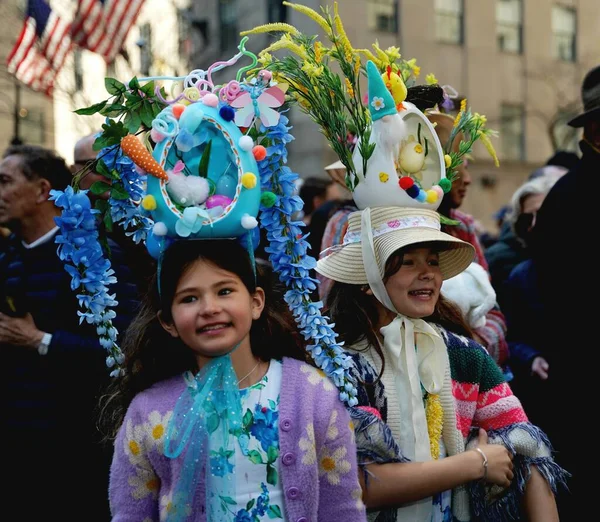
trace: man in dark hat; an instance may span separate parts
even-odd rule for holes
[[[596,195],[600,165],[600,65],[587,72],[582,85],[583,112],[568,123],[572,126],[584,130],[580,146],[582,155],[575,167],[559,179],[550,191],[538,213],[532,239],[532,254],[538,276],[538,286],[542,296],[547,327],[544,350],[548,354],[551,371],[547,380],[548,392],[542,400],[547,410],[544,421],[537,422],[548,434],[557,452],[557,462],[573,475],[569,482],[570,493],[558,497],[561,520],[579,520],[577,510],[592,496],[584,489],[591,487],[584,477],[588,460],[582,456],[581,438],[586,427],[575,413],[580,398],[596,396],[590,388],[598,378],[591,373],[596,371],[592,360],[597,340],[593,326],[598,318],[594,317],[595,307],[584,305],[585,294],[590,294],[597,272],[596,259],[590,257],[594,241],[598,236],[597,216],[592,216],[593,208],[599,204]]]

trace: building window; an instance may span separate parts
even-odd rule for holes
[[[525,119],[523,107],[518,105],[502,105],[501,110],[501,129],[500,133],[502,142],[502,153],[503,159],[513,161],[525,161]]]
[[[434,6],[435,8],[435,21],[436,37],[439,42],[458,44],[462,44],[464,40],[464,9],[463,0],[435,0]]]
[[[398,20],[398,2],[395,0],[367,0],[367,12],[368,26],[370,30],[380,32],[386,32],[397,33],[398,29],[397,18]]]
[[[140,48],[140,69],[143,76],[150,76],[150,71],[153,63],[152,46],[152,28],[150,24],[146,23],[140,27],[140,37],[138,41],[138,45]]]
[[[237,0],[219,0],[220,41],[220,47],[221,51],[225,51],[235,47],[238,45],[239,33],[237,26]]]
[[[268,6],[267,4],[268,14],[268,23],[287,23],[287,6],[283,5],[282,0],[268,0]]]
[[[577,22],[575,9],[561,6],[553,6],[552,11],[553,52],[554,58],[565,61],[573,62],[576,61],[576,30]]]
[[[523,4],[522,0],[498,0],[496,4],[496,27],[498,47],[501,51],[522,54],[523,30],[522,20],[523,12]]]
[[[44,146],[45,144],[45,115],[43,110],[34,108],[30,109],[26,109],[22,108],[19,113],[20,119],[19,125],[20,137],[23,143]]]
[[[79,48],[75,48],[73,55],[74,82],[75,91],[82,91],[84,86],[83,74],[82,55],[82,50]]]

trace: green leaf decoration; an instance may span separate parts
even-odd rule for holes
[[[460,224],[460,221],[454,220],[449,218],[445,216],[440,214],[440,223],[444,225],[455,226]]]
[[[269,464],[272,464],[277,458],[279,454],[279,449],[274,446],[269,446],[267,453],[268,461]]]
[[[78,109],[74,111],[76,114],[81,115],[91,115],[95,114],[99,112],[104,108],[108,101],[109,100],[105,100],[101,102],[100,102],[89,107]]]
[[[268,517],[271,519],[279,518],[282,519],[281,509],[276,505],[270,505],[267,512]]]
[[[117,117],[127,110],[125,106],[124,106],[119,103],[107,104],[103,109],[99,111],[101,115],[109,117]]]
[[[278,481],[278,474],[276,468],[271,465],[272,464],[267,464],[267,482],[272,485],[277,485]]]
[[[95,206],[94,204],[95,209],[99,210],[102,214],[108,210],[109,206],[108,202],[105,200],[99,199],[95,201]]]
[[[127,112],[127,114],[123,122],[127,129],[129,133],[134,134],[138,131],[142,123],[140,115],[133,111]]]
[[[110,120],[102,125],[103,132],[95,141],[93,145],[93,150],[98,151],[106,147],[116,145],[120,145],[121,139],[127,135],[128,131],[122,122],[118,121]]]
[[[129,90],[132,91],[136,91],[141,89],[139,88],[141,88],[138,80],[136,76],[135,76],[128,82]]]
[[[112,232],[113,228],[113,222],[112,217],[110,211],[107,211],[104,215],[103,221],[107,232]]]
[[[113,78],[106,77],[104,81],[106,90],[109,94],[117,96],[126,92],[127,88],[123,83]]]
[[[142,122],[146,127],[151,128],[153,119],[154,119],[154,115],[150,101],[146,99],[142,102],[142,106],[140,112],[140,117]]]
[[[250,460],[253,464],[266,464],[263,460],[262,455],[256,450],[251,450],[248,454],[248,456]]]
[[[244,428],[247,428],[253,424],[253,415],[251,410],[249,409],[248,408],[242,419]]]
[[[220,420],[218,415],[214,414],[208,417],[206,426],[209,433],[211,433],[215,432],[218,427]]]
[[[200,159],[198,170],[198,174],[200,177],[207,178],[208,176],[208,170],[210,158],[210,153],[212,146],[212,139],[206,145],[202,154],[201,161]]]
[[[113,179],[111,172],[104,162],[105,161],[99,160],[98,160],[95,165],[95,171],[99,174],[103,176],[108,179]]]
[[[223,496],[219,495],[220,500],[226,504],[231,505],[236,505],[236,501],[231,498],[232,497],[227,496]]]
[[[126,200],[130,197],[128,193],[125,189],[122,184],[118,183],[120,184],[113,184],[112,187],[111,192],[111,196],[113,199],[122,200]]]
[[[254,500],[256,499],[253,499],[249,501],[246,506],[246,511],[250,511],[254,505],[256,501]]]
[[[90,192],[95,195],[99,195],[103,194],[108,191],[110,191],[113,187],[105,182],[101,181],[98,181],[93,184],[92,184],[90,188]]]

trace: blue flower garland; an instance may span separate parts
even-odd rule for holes
[[[154,223],[144,212],[140,204],[145,192],[146,174],[140,174],[132,160],[126,156],[118,146],[111,146],[101,150],[98,156],[103,161],[110,171],[116,171],[123,187],[130,197],[123,199],[118,199],[111,195],[109,202],[110,211],[113,222],[121,225],[126,230],[126,235],[131,237],[135,243],[144,242]]]
[[[316,265],[315,259],[306,255],[308,244],[302,230],[304,224],[300,221],[293,221],[291,216],[302,208],[302,200],[295,194],[298,175],[292,172],[290,168],[284,165],[287,161],[286,145],[295,138],[289,133],[288,118],[282,114],[277,126],[269,128],[262,126],[260,130],[268,143],[267,158],[259,163],[262,190],[276,194],[276,203],[270,207],[261,206],[260,221],[261,227],[266,230],[269,246],[265,248],[273,268],[279,275],[280,280],[289,288],[284,297],[305,339],[314,341],[307,349],[315,362],[333,381],[340,391],[340,399],[351,407],[358,404],[356,387],[349,371],[353,364],[351,359],[336,340],[337,335],[328,323],[328,317],[321,316],[322,302],[312,302],[311,293],[316,287],[317,281],[308,274]]]
[[[65,263],[65,269],[71,277],[71,289],[77,292],[80,307],[83,311],[79,310],[80,324],[84,321],[95,325],[101,346],[109,352],[106,362],[108,367],[113,369],[110,375],[114,377],[122,373],[121,366],[125,357],[116,342],[118,332],[111,322],[117,314],[111,308],[118,304],[114,295],[108,293],[108,286],[116,282],[110,262],[105,256],[99,241],[96,215],[99,211],[91,208],[91,204],[86,191],[75,192],[70,185],[65,191],[51,190],[50,200],[54,201],[56,206],[63,209],[60,217],[54,219],[60,230],[55,240],[58,245],[58,257]]]

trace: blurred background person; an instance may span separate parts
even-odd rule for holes
[[[105,363],[107,352],[100,346],[95,326],[78,320],[78,297],[71,287],[71,278],[57,252],[56,239],[59,229],[54,220],[62,212],[49,198],[51,189],[64,190],[71,183],[71,172],[62,158],[52,151],[37,146],[13,146],[6,150],[0,163],[0,226],[8,227],[12,232],[5,249],[0,254],[0,342],[3,372],[0,387],[1,428],[5,447],[9,449],[4,460],[8,483],[5,496],[17,506],[19,520],[38,520],[54,518],[64,521],[109,521],[107,494],[110,449],[102,447],[95,421],[98,398],[111,377]],[[137,306],[135,286],[131,284],[131,272],[124,263],[118,246],[110,240],[112,255],[111,265],[119,280],[114,286],[119,302],[116,327],[121,333],[125,330]]]
[[[584,298],[593,288],[597,266],[593,252],[593,242],[598,236],[595,211],[596,199],[592,188],[596,185],[600,168],[600,64],[586,74],[581,86],[582,112],[569,122],[570,126],[584,130],[580,146],[582,156],[575,166],[555,183],[538,212],[531,240],[532,258],[535,264],[544,317],[544,351],[551,366],[545,398],[544,424],[539,423],[551,439],[558,453],[557,461],[573,475],[569,482],[570,494],[560,495],[557,500],[562,520],[578,520],[578,512],[584,499],[592,498],[592,484],[586,481],[589,461],[581,458],[581,430],[575,428],[582,422],[574,407],[561,408],[559,416],[556,409],[572,394],[582,397],[592,397],[596,394],[597,366],[594,362],[595,331],[593,326],[597,320],[596,307],[588,304]]]
[[[489,268],[492,284],[496,292],[499,306],[504,312],[504,286],[512,270],[521,262],[530,257],[530,252],[528,247],[530,235],[534,225],[537,213],[543,202],[545,197],[559,177],[566,173],[566,168],[546,165],[533,171],[526,182],[517,189],[511,198],[498,241],[484,252]]]

